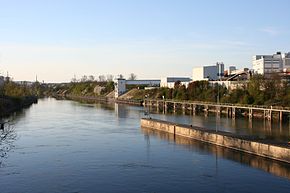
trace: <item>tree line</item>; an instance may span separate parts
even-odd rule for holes
[[[97,76],[91,75],[84,75],[80,78],[78,79],[75,75],[71,80],[71,82],[111,82],[113,81],[115,77],[111,74],[104,75],[102,74]],[[137,79],[137,75],[133,73],[130,73],[127,78],[129,80],[135,80]],[[120,74],[115,78],[125,78],[124,75]]]
[[[263,105],[290,106],[290,90],[289,81],[282,77],[276,74],[270,75],[272,76],[266,78],[261,75],[255,74],[248,81],[242,82],[234,89],[227,89],[226,86],[215,83],[211,83],[207,81],[196,81],[189,83],[188,87],[182,85],[179,81],[175,83],[174,88],[161,88],[157,89],[155,93],[151,97],[162,99],[163,97],[166,99],[184,100],[201,101],[213,102],[230,103],[248,104],[255,105]]]
[[[1,86],[0,91],[0,96],[5,97],[13,97],[18,98],[30,96],[38,96],[42,94],[45,90],[44,86],[38,82],[31,83],[25,82],[15,82],[11,79],[6,79],[3,85]]]

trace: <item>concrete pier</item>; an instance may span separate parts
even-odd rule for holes
[[[280,161],[285,162],[290,164],[290,149],[288,143],[282,144],[277,144],[267,141],[259,139],[249,136],[238,136],[230,133],[224,132],[217,132],[203,128],[197,127],[193,127],[186,125],[177,124],[159,120],[151,119],[141,119],[141,127],[146,128],[154,129],[169,133],[176,135],[217,145],[244,152]]]

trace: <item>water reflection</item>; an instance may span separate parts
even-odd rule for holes
[[[10,123],[6,123],[4,129],[2,130],[0,130],[0,167],[3,167],[3,163],[5,158],[7,158],[8,154],[8,152],[12,150],[14,146],[14,142],[17,138],[17,135],[14,128]]]
[[[131,106],[119,104],[109,103],[100,103],[94,100],[80,100],[82,105],[105,109],[115,111],[116,117],[120,118],[124,118],[128,117],[132,113],[137,113],[134,111],[140,111],[143,117],[145,112],[149,112],[151,117],[164,120],[178,123],[183,124],[195,125],[196,126],[203,127],[214,130],[218,130],[235,133],[242,135],[254,135],[259,137],[259,138],[275,140],[281,142],[288,142],[290,137],[290,124],[286,122],[269,121],[264,119],[249,119],[245,117],[242,117],[234,119],[224,116],[218,117],[213,113],[209,113],[206,117],[204,114],[200,113],[191,114],[187,112],[167,113],[156,111],[156,109],[148,107],[143,108],[138,106]],[[76,108],[78,106],[76,103]]]
[[[151,117],[177,123],[193,125],[210,129],[214,130],[218,130],[235,133],[242,135],[254,135],[264,139],[268,139],[275,140],[281,142],[288,142],[289,140],[290,127],[289,123],[285,122],[281,123],[276,121],[270,121],[262,119],[256,119],[250,120],[247,118],[238,118],[234,119],[223,116],[217,118],[214,114],[210,114],[207,116],[201,113],[193,115],[177,113],[173,114],[170,113],[166,114],[162,114],[155,111],[151,111]]]
[[[8,156],[10,154],[8,154],[15,146],[14,144],[15,142],[18,138],[17,133],[15,129],[15,125],[17,125],[20,120],[26,116],[27,111],[29,111],[34,105],[38,105],[36,104],[32,104],[30,108],[26,108],[13,113],[9,116],[1,117],[0,120],[1,123],[5,123],[4,125],[4,129],[2,130],[0,130],[0,167],[4,167],[5,165],[5,160]]]
[[[124,105],[122,105],[115,103],[114,108],[116,117],[120,118],[124,118],[127,117],[128,111]]]
[[[175,135],[160,131],[146,128],[140,128],[143,134],[148,143],[147,144],[150,148],[150,137],[156,137],[160,139],[170,141],[176,144],[181,145],[185,148],[201,152],[201,151],[205,151],[220,157],[247,165],[267,172],[273,174],[277,176],[286,178],[290,179],[290,175],[289,164],[273,160],[267,159],[262,157],[244,153],[226,148],[205,143],[179,136],[175,136]]]
[[[15,130],[10,133],[15,135],[10,140],[11,144],[9,154],[6,150],[5,164],[0,171],[0,181],[1,193],[20,192],[112,192],[197,192],[245,192],[249,189],[253,192],[288,192],[290,187],[289,174],[286,166],[262,159],[234,152],[204,144],[196,143],[185,139],[151,131],[140,131],[140,118],[144,116],[144,109],[140,107],[115,104],[90,104],[71,101],[50,99],[43,99],[37,104],[26,110],[22,114],[14,116]],[[166,119],[177,120],[184,123],[191,122],[215,128],[216,118],[210,116],[206,118],[199,116],[154,114],[153,117],[162,116]],[[233,120],[221,118],[220,125],[227,125],[231,128]],[[259,168],[286,178],[280,178],[263,171],[253,168]],[[247,122],[241,122],[244,127],[248,128]],[[251,129],[255,131],[255,121]],[[235,120],[235,124],[239,124],[239,120]],[[271,184],[266,183],[271,180]]]

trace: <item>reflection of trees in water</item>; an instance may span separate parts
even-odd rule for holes
[[[3,165],[3,162],[4,158],[7,158],[7,154],[14,146],[13,144],[17,137],[17,135],[12,124],[7,123],[5,127],[4,126],[4,130],[0,130],[0,167],[4,166]]]

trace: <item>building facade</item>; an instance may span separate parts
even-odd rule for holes
[[[219,79],[223,77],[224,75],[224,64],[222,63],[216,63],[216,65],[193,68],[192,80],[194,81],[209,80],[210,80],[214,81]]]
[[[187,88],[188,86],[188,85],[191,81],[191,79],[187,77],[166,77],[161,79],[160,87],[174,88],[175,82],[180,81],[181,84],[186,86]]]
[[[290,53],[281,54],[281,52],[277,52],[276,54],[270,55],[257,55],[253,56],[252,62],[253,66],[254,73],[262,74],[265,75],[273,73],[282,72],[284,68],[285,69],[290,68]]]
[[[153,87],[159,87],[161,81],[159,80],[128,80],[120,78],[119,78],[114,81],[115,91],[115,98],[117,98],[122,95],[127,91],[126,86],[127,85],[143,85]]]
[[[235,66],[229,66],[228,73],[228,75],[232,75],[234,71],[236,71],[237,70]]]
[[[114,83],[115,91],[115,98],[117,98],[126,92],[126,80],[121,78],[117,78],[119,79],[116,79]]]
[[[287,53],[283,54],[282,53],[283,67],[283,68],[287,70],[290,69],[290,52]]]

